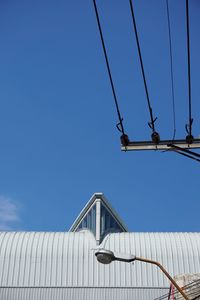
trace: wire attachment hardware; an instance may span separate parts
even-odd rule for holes
[[[157,118],[157,117],[150,122],[148,122],[148,126],[154,131],[155,131],[155,128],[154,123],[156,122]]]
[[[122,134],[120,138],[121,144],[121,145],[125,147],[128,146],[129,142],[129,138],[127,134]]]
[[[192,144],[194,139],[193,135],[190,135],[190,134],[186,136],[186,140],[187,144]]]
[[[123,125],[122,121],[123,123],[123,118],[121,119],[120,120],[119,124],[118,122],[116,126],[118,130],[122,133],[121,138],[120,136],[121,145],[125,147],[128,146],[129,142],[129,138],[127,134],[125,134],[122,128],[122,123]]]
[[[152,135],[151,133],[151,138],[154,144],[159,144],[160,140],[160,136],[158,132],[155,131],[155,127],[154,124],[157,119],[157,116],[152,122],[148,122],[148,125],[153,131]]]
[[[151,136],[152,140],[154,144],[159,144],[160,140],[160,136],[158,132],[154,131]]]
[[[193,135],[192,134],[192,130],[193,118],[190,118],[189,122],[190,123],[185,125],[186,131],[188,134],[186,137],[186,141],[188,144],[192,144],[194,139]]]
[[[117,130],[118,128],[118,131],[124,134],[123,129],[123,118],[120,118],[119,124],[118,122],[116,125]]]

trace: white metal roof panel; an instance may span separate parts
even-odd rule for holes
[[[5,300],[53,300],[88,300],[148,300],[152,300],[162,295],[164,295],[169,291],[166,289],[154,289],[146,288],[148,289],[130,288],[83,288],[49,287],[36,287],[32,288],[28,287],[21,288],[17,287],[18,288],[0,288],[0,299]]]
[[[80,232],[0,232],[0,286],[3,287],[75,287],[79,288],[84,287],[98,288],[102,287],[119,288],[142,287],[158,288],[170,286],[168,281],[155,266],[137,262],[133,264],[128,264],[120,262],[114,262],[109,265],[103,265],[97,262],[94,253],[97,248],[94,236],[88,231]],[[129,253],[159,261],[169,272],[172,276],[184,273],[198,273],[200,269],[200,233],[113,233],[106,236],[99,247],[109,249],[116,252]]]

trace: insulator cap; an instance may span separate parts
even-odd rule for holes
[[[127,147],[129,143],[129,139],[128,135],[124,134],[120,137],[121,143],[125,148],[126,145]]]
[[[157,132],[153,132],[151,136],[152,140],[154,144],[159,144],[160,140],[160,136]]]
[[[186,136],[186,143],[188,144],[192,144],[194,139],[194,137],[193,136],[189,134],[189,135]]]

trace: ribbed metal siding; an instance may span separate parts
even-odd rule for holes
[[[73,300],[152,300],[158,297],[167,293],[169,291],[166,289],[139,289],[105,288],[66,288],[61,288],[0,288],[0,300],[64,300],[68,299]]]
[[[82,286],[92,284],[93,264],[94,257],[90,249],[94,249],[96,245],[93,235],[89,232],[85,233],[33,233],[16,232],[18,233],[7,232],[7,233],[0,233],[0,286],[75,286],[79,285]]]
[[[109,249],[113,251],[125,253],[131,253],[143,257],[155,260],[161,263],[169,272],[173,276],[185,273],[199,273],[200,269],[200,233],[122,233],[118,234],[116,233],[108,236],[103,242],[101,246],[103,248]],[[120,286],[130,286],[161,287],[165,287],[169,284],[167,279],[155,265],[147,264],[135,261],[134,265],[128,264],[123,264],[119,262],[115,262],[110,268],[110,273],[109,277],[111,277],[114,272],[118,273],[122,272],[121,268],[125,267],[126,271],[120,277]],[[112,285],[114,282],[112,279]]]
[[[75,287],[79,288],[84,287],[117,287],[121,288],[126,287],[168,287],[169,283],[159,270],[154,266],[138,262],[130,264],[115,262],[110,265],[102,265],[97,262],[94,254],[97,247],[93,236],[89,231],[83,232],[69,233],[15,232],[0,233],[0,286],[3,287],[70,287]],[[105,238],[100,246],[114,251],[134,254],[159,261],[169,271],[172,276],[183,273],[198,273],[200,269],[200,233],[114,233],[105,237]]]

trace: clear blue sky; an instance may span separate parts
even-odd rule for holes
[[[146,152],[136,152],[122,153],[120,149],[120,135],[115,126],[118,121],[99,36],[92,0],[25,0],[1,0],[0,5],[0,204],[0,227],[21,230],[50,231],[62,231],[68,229],[79,212],[94,192],[103,192],[120,215],[131,231],[199,231],[200,191],[200,164],[174,153]],[[144,140],[150,138],[151,131],[148,126],[149,116],[133,30],[132,26],[128,0],[98,0],[98,6],[120,107],[126,130],[132,140]],[[171,87],[170,80],[169,47],[167,27],[166,2],[162,0],[134,0],[134,6],[149,91],[154,113],[158,118],[156,126],[162,138],[171,138],[173,133]],[[181,0],[169,1],[173,43],[177,138],[186,137],[185,125],[188,121],[188,97],[185,10],[185,1]],[[200,20],[200,4],[198,0],[190,0],[191,36],[192,106],[194,120],[193,133],[197,138],[200,134],[199,102],[200,44],[199,40]]]

